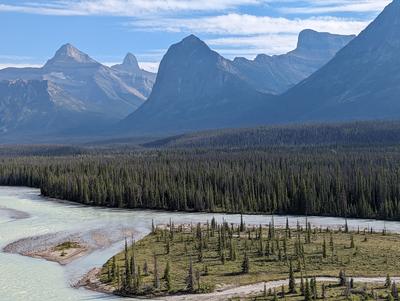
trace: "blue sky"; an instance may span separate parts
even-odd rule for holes
[[[120,62],[128,51],[134,53],[145,68],[155,68],[169,46],[192,32],[204,40],[214,49],[229,58],[241,55],[252,59],[257,53],[277,54],[284,53],[295,48],[298,33],[306,28],[343,34],[358,34],[391,0],[158,0],[0,0],[0,31],[1,35],[0,52],[0,68],[11,66],[36,66],[45,63],[63,43],[71,43],[97,60],[109,64]]]

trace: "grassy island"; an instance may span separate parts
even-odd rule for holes
[[[298,224],[296,228],[289,228],[289,220],[285,228],[276,228],[273,222],[266,226],[248,226],[243,220],[237,225],[225,223],[217,224],[214,219],[204,224],[175,226],[172,221],[169,225],[153,228],[152,233],[136,243],[125,243],[125,250],[111,258],[103,267],[101,273],[101,281],[113,289],[116,294],[132,296],[157,296],[182,293],[209,293],[215,290],[269,281],[291,279],[285,291],[289,297],[292,293],[292,300],[305,300],[304,295],[296,299],[296,295],[311,277],[326,276],[341,277],[342,283],[339,289],[334,288],[335,293],[350,283],[351,277],[383,277],[400,274],[400,263],[398,256],[400,249],[400,235],[388,233],[384,231],[376,232],[372,229],[349,230],[347,224],[337,229],[314,228],[311,224],[302,225]],[[264,296],[264,300],[273,300],[274,296]]]

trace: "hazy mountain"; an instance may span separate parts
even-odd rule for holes
[[[121,127],[136,133],[180,132],[201,129],[242,126],[246,125],[257,124],[264,114],[264,107],[268,100],[268,96],[258,92],[241,78],[240,73],[231,61],[225,59],[217,53],[213,51],[202,41],[192,35],[171,46],[161,62],[157,79],[152,92],[147,102],[135,112],[129,116],[121,123]]]
[[[258,55],[254,60],[249,60],[245,58],[236,58],[233,62],[234,66],[238,69],[245,80],[256,89],[262,92],[276,94],[281,94],[308,77],[324,65],[334,57],[336,53],[352,40],[355,36],[337,35],[328,33],[318,32],[308,29],[302,31],[299,35],[297,47],[296,49],[286,54],[270,56],[263,54]]]
[[[143,83],[135,87],[135,80],[129,79],[129,66],[125,66],[127,71],[122,72],[105,66],[96,61],[70,44],[66,44],[57,51],[53,58],[48,61],[42,68],[9,68],[0,70],[0,80],[45,80],[54,84],[63,90],[64,94],[79,100],[83,105],[85,111],[102,115],[108,119],[120,119],[127,116],[139,107],[146,99],[149,91],[143,88]],[[151,76],[146,79],[151,90]],[[133,69],[132,75],[137,70]],[[146,93],[139,91],[144,89]]]
[[[80,100],[76,99],[69,95],[65,94],[63,90],[55,84],[51,82],[43,80],[17,80],[13,81],[0,81],[0,133],[5,134],[12,132],[18,131],[18,134],[39,132],[43,134],[51,133],[61,129],[72,128],[85,124],[89,124],[98,117],[93,114],[85,113],[85,105]]]
[[[326,65],[307,79],[286,93],[279,101],[282,105],[281,114],[281,119],[286,121],[297,120],[305,120],[310,121],[386,119],[400,119],[400,0],[395,0],[357,37],[344,48]]]
[[[114,70],[119,72],[119,77],[123,79],[127,84],[134,87],[147,98],[151,92],[156,79],[156,74],[141,69],[136,58],[132,53],[128,53],[124,59],[122,64],[115,65],[111,67]]]

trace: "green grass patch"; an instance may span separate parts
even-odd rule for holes
[[[65,251],[71,249],[79,248],[81,247],[79,243],[70,241],[66,241],[68,242],[64,242],[56,246],[55,249],[57,251]]]
[[[397,275],[400,268],[398,257],[400,249],[400,235],[383,232],[377,233],[370,230],[351,232],[344,230],[335,230],[299,226],[295,229],[276,229],[272,224],[268,227],[224,224],[220,226],[213,222],[202,225],[169,227],[165,229],[155,229],[150,235],[126,248],[123,252],[114,256],[103,266],[101,280],[114,287],[116,293],[124,295],[162,295],[180,293],[201,293],[210,292],[219,287],[237,286],[274,280],[288,279],[291,264],[294,277],[329,276],[338,276],[340,271],[344,271],[347,277],[366,276],[379,276],[384,277],[388,274]],[[167,263],[169,263],[169,272],[164,276]]]

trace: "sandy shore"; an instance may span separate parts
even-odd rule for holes
[[[84,275],[77,283],[73,285],[73,287],[78,288],[84,287],[84,288],[98,292],[110,294],[112,294],[114,289],[110,286],[101,282],[100,279],[101,268],[94,268]]]
[[[134,229],[108,228],[106,229],[97,229],[84,232],[75,233],[61,232],[37,236],[25,238],[12,243],[3,248],[4,252],[14,253],[35,258],[39,258],[51,261],[57,262],[62,265],[66,265],[79,258],[87,255],[96,250],[109,247],[115,243],[122,241],[126,237],[130,237],[135,234]],[[69,248],[60,248],[60,245],[68,242],[73,243],[73,247]]]

